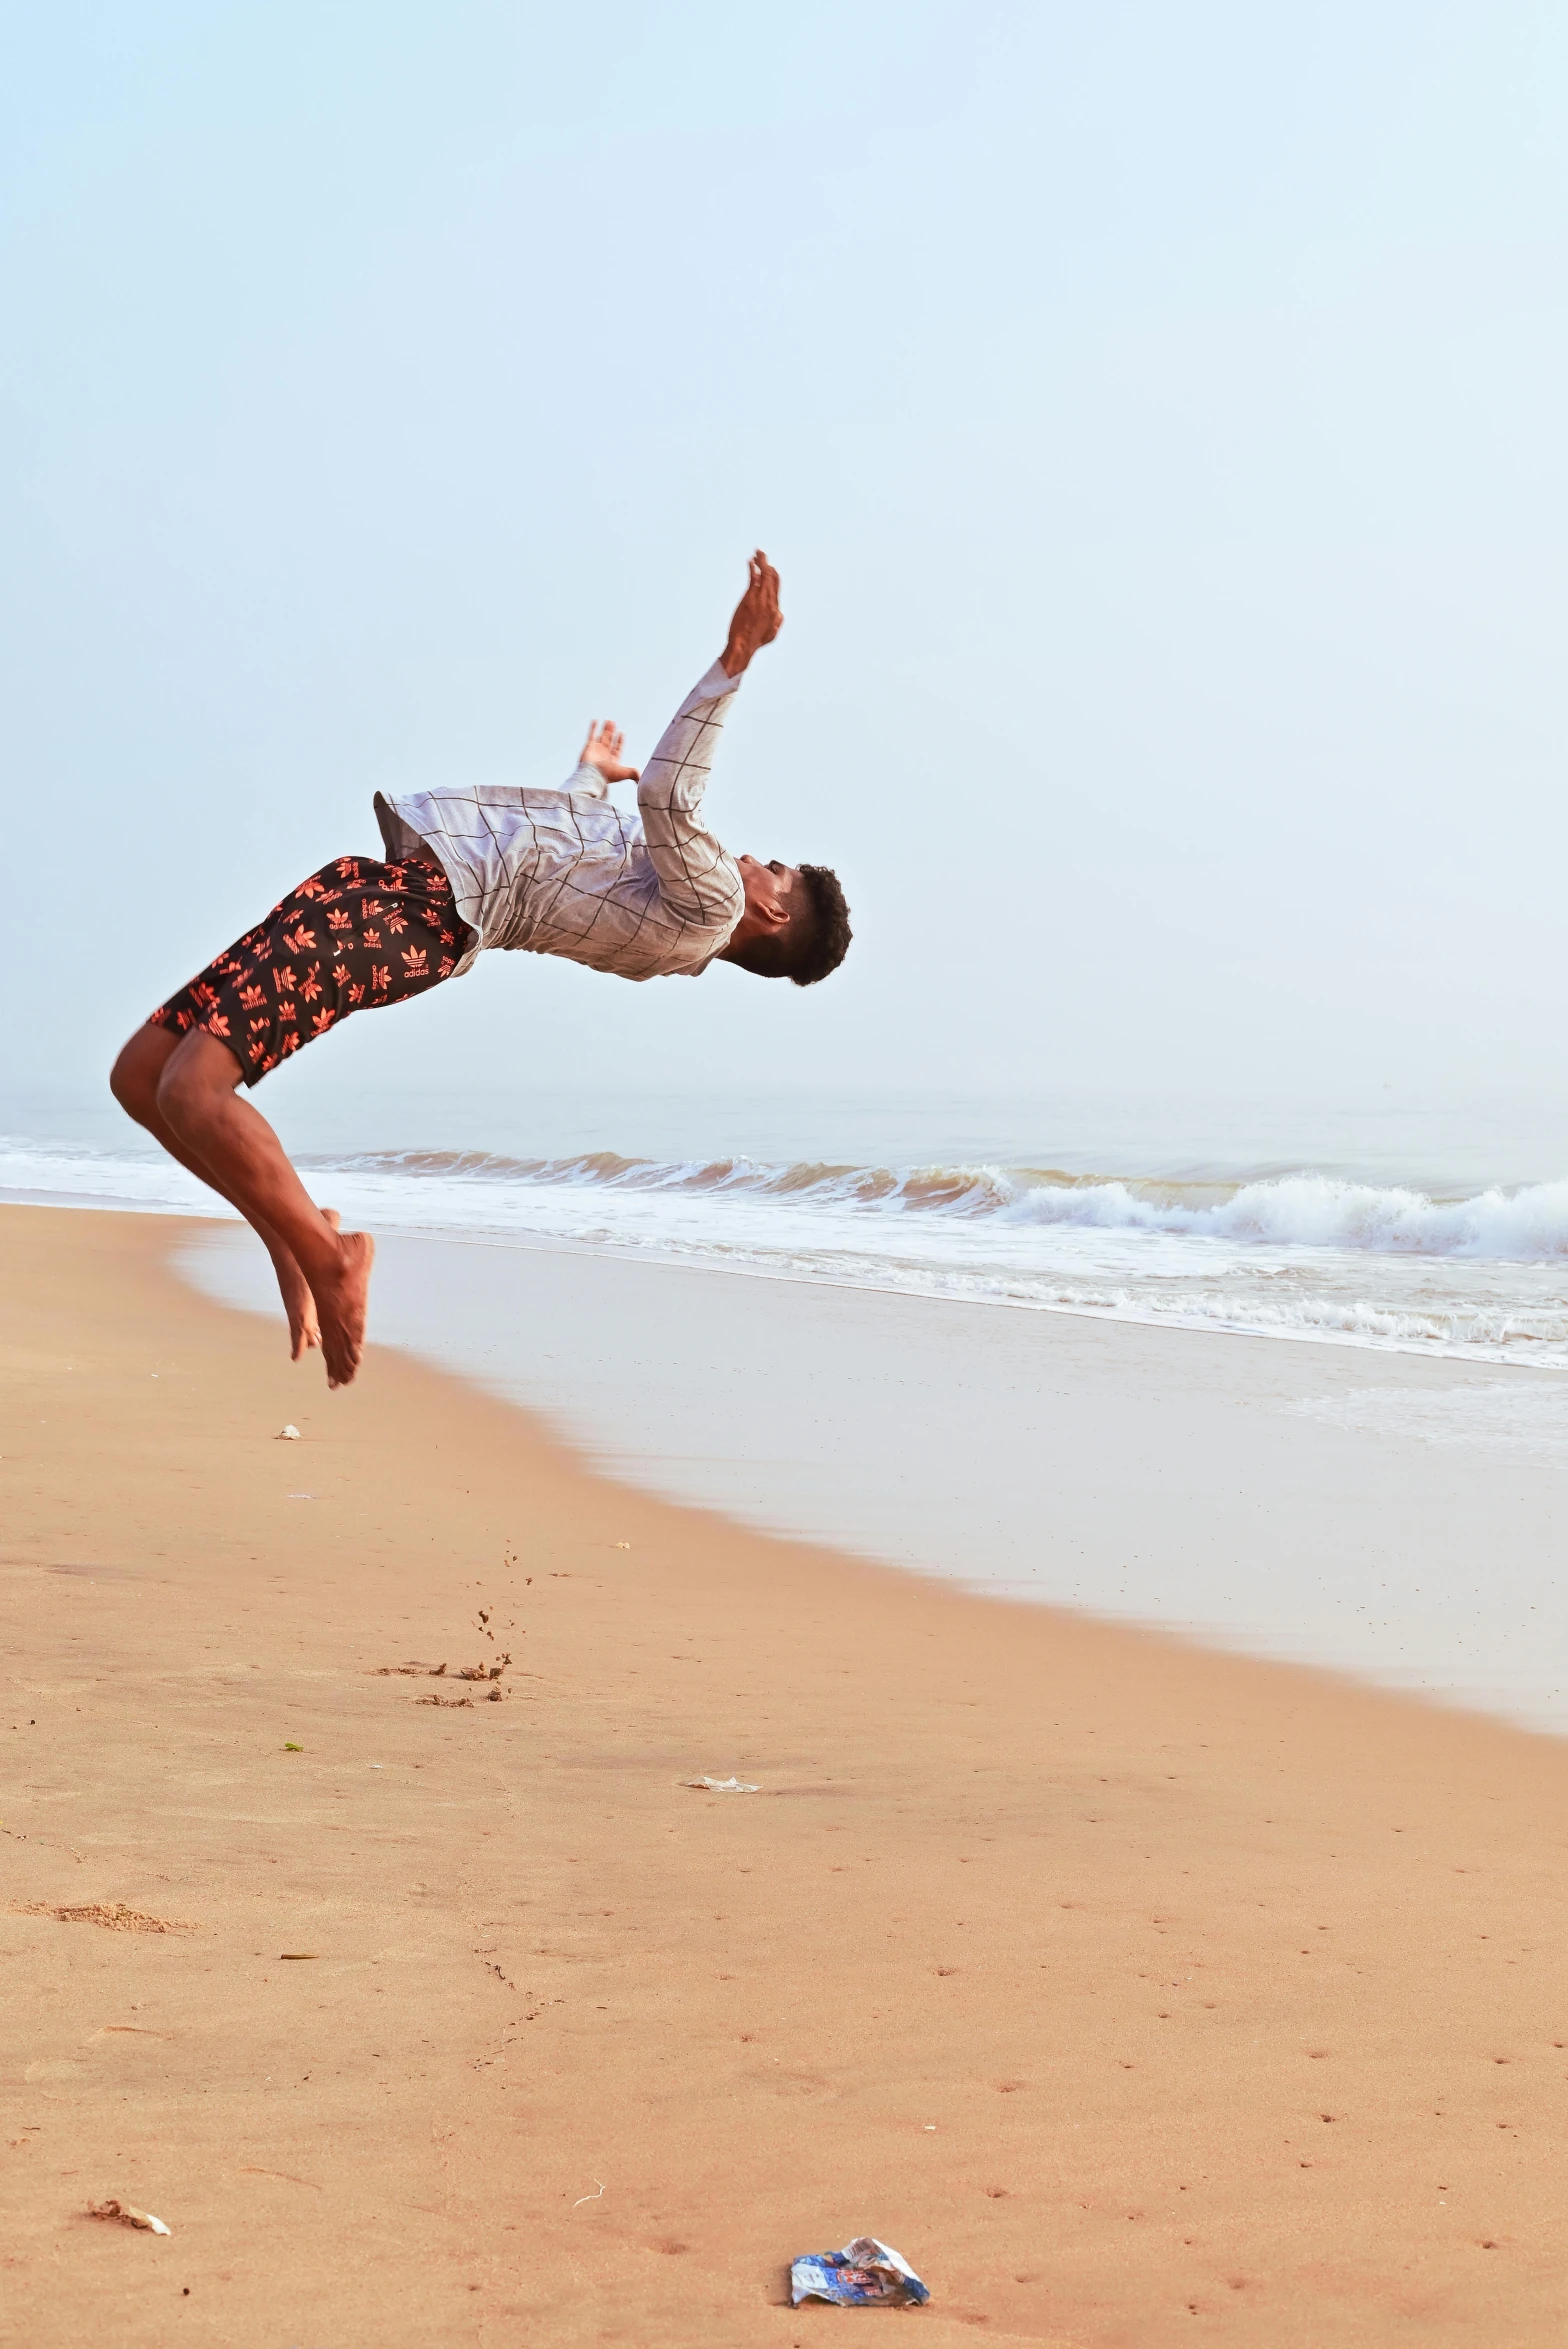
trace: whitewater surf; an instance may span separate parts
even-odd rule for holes
[[[587,1248],[738,1273],[987,1304],[1568,1369],[1568,1179],[1449,1197],[1301,1169],[1196,1183],[982,1164],[881,1165],[722,1157],[660,1160],[601,1152],[551,1157],[407,1150],[304,1157],[300,1162],[316,1195],[376,1231],[451,1235],[483,1243]],[[222,1205],[165,1162],[130,1151],[62,1147],[15,1138],[0,1146],[0,1194],[169,1212],[224,1213]]]

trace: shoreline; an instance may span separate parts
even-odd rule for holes
[[[993,1307],[654,1263],[598,1252],[391,1236],[381,1239],[373,1329],[409,1352],[536,1413],[596,1472],[771,1533],[811,1540],[953,1583],[1148,1627],[1236,1652],[1307,1664],[1568,1735],[1568,1591],[1558,1587],[1556,1525],[1568,1508],[1568,1388],[1451,1362],[1233,1344],[1231,1336],[1072,1316],[997,1313]],[[204,1293],[276,1317],[271,1272],[247,1234],[211,1226],[176,1261]]]
[[[1555,1180],[1455,1197],[1424,1197],[1363,1175],[1275,1169],[1251,1178],[1197,1183],[1096,1175],[1088,1193],[1183,1189],[1259,1195],[1235,1232],[1143,1220],[1140,1213],[1015,1219],[993,1192],[1020,1183],[1079,1196],[1079,1178],[968,1161],[944,1170],[960,1190],[988,1196],[985,1214],[924,1196],[933,1169],[836,1166],[815,1159],[770,1167],[741,1159],[633,1161],[611,1151],[549,1159],[421,1150],[300,1156],[354,1223],[390,1237],[566,1251],[881,1296],[973,1305],[1202,1335],[1256,1336],[1389,1357],[1568,1373],[1568,1320],[1557,1307],[1551,1262],[1562,1249],[1568,1187]],[[17,1141],[5,1164],[11,1202],[195,1214],[205,1221],[229,1220],[166,1160]],[[900,1196],[868,1216],[859,1177],[890,1184]],[[499,1167],[520,1178],[514,1187],[488,1179]],[[103,1160],[80,1190],[85,1160]],[[602,1179],[577,1179],[594,1162]],[[1368,1217],[1382,1238],[1364,1238]]]
[[[1004,1313],[1019,1312],[1204,1337],[1342,1349],[1355,1354],[1456,1364],[1460,1367],[1568,1380],[1568,1364],[1500,1356],[1478,1347],[1357,1336],[1346,1331],[1284,1325],[1262,1328],[1198,1317],[1164,1316],[1117,1307],[982,1295],[962,1296],[886,1282],[840,1279],[813,1269],[783,1271],[764,1264],[736,1264],[657,1254],[629,1242],[600,1244],[536,1233],[509,1234],[481,1227],[380,1225],[378,1238],[586,1257],[598,1261],[820,1289],[850,1297],[897,1298],[921,1305]],[[17,1189],[0,1194],[0,1206],[106,1214],[134,1214],[214,1225],[243,1234],[249,1227],[232,1208],[133,1206],[107,1195],[86,1195],[78,1200],[42,1190]],[[307,1173],[321,1171],[302,1153],[299,1166]]]
[[[520,1410],[378,1345],[344,1397],[289,1364],[273,1328],[197,1296],[167,1269],[181,1229],[168,1219],[18,1208],[0,1219],[6,1424],[0,1569],[14,1670],[5,1797],[6,2074],[22,2125],[12,2180],[12,2288],[34,2343],[283,2338],[798,2343],[817,2314],[778,2305],[788,2259],[869,2229],[895,2243],[932,2286],[932,2337],[1158,2349],[1168,2341],[1530,2343],[1559,2338],[1568,2292],[1552,2184],[1568,2026],[1557,1935],[1568,1747],[1489,1720],[836,1556],[599,1479]],[[504,1701],[428,1707],[390,1666],[490,1656],[482,1609],[514,1656]],[[110,2194],[163,2215],[166,2243],[78,2216]],[[119,1932],[38,1911],[116,1906],[195,1931]],[[688,1791],[702,1773],[758,1782],[756,1798]]]

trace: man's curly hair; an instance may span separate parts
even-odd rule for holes
[[[832,869],[808,864],[799,867],[801,895],[786,927],[772,936],[754,940],[730,954],[729,959],[757,976],[790,978],[797,986],[806,987],[822,981],[842,963],[852,937],[848,909],[841,884]]]

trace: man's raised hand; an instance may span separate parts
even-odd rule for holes
[[[639,769],[621,762],[624,739],[622,732],[610,721],[598,722],[590,722],[587,738],[578,763],[594,766],[609,784],[639,779]]]
[[[731,678],[742,673],[758,649],[774,640],[783,624],[779,598],[779,574],[759,548],[750,560],[748,585],[734,613],[720,664]]]
[[[749,664],[756,651],[776,638],[784,622],[779,601],[779,574],[760,548],[748,561],[748,583],[732,618],[721,664],[730,677],[738,676]],[[578,762],[596,768],[608,784],[639,779],[639,769],[622,762],[623,734],[611,721],[593,721]]]

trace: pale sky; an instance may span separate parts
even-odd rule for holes
[[[779,562],[789,623],[740,696],[709,803],[728,846],[838,866],[858,932],[844,972],[809,994],[727,970],[639,987],[527,956],[487,956],[476,977],[331,1039],[317,1083],[710,1083],[717,1063],[751,1086],[1164,1086],[1281,1095],[1562,1086],[1568,1072],[1563,667],[1568,407],[1568,15],[1555,6],[1040,0],[794,0],[788,9],[467,0],[61,0],[8,11],[0,110],[6,904],[0,946],[12,1081],[95,1085],[133,1024],[327,856],[374,847],[373,790],[565,776],[590,715],[619,717],[639,755],[717,648],[753,543]]]

